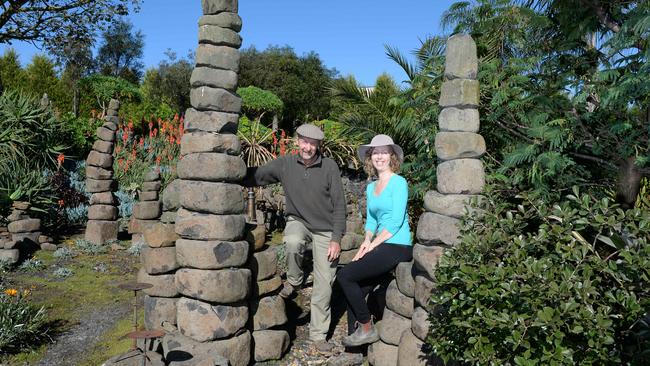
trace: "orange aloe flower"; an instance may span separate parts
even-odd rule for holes
[[[65,203],[66,202],[62,199],[60,199],[59,201],[58,199],[58,203],[59,207],[63,207]]]
[[[60,153],[57,158],[58,167],[62,167],[61,166],[63,163],[65,159],[65,158],[64,154]]]

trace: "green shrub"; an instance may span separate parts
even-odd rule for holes
[[[18,353],[26,350],[50,338],[46,326],[46,315],[44,307],[36,307],[28,301],[29,290],[22,291],[18,289],[5,289],[0,295],[0,354]]]
[[[441,257],[436,272],[436,293],[432,296],[431,327],[427,341],[436,355],[444,359],[484,365],[502,365],[649,364],[650,338],[642,320],[650,308],[650,211],[640,208],[624,211],[607,199],[598,200],[575,190],[573,195],[555,205],[543,204],[524,195],[516,203],[505,203],[490,195],[484,202],[484,213],[465,219],[461,243]]]
[[[34,272],[39,270],[45,267],[45,266],[42,261],[35,258],[29,258],[22,262],[19,267],[20,270],[28,272]]]
[[[71,276],[74,274],[72,270],[66,267],[58,267],[53,273],[54,276],[58,278],[66,278]]]
[[[75,247],[81,252],[85,254],[91,255],[95,255],[105,253],[108,251],[108,247],[105,245],[101,245],[95,244],[87,240],[83,239],[77,239],[74,243]]]

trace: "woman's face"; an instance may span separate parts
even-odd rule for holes
[[[371,154],[371,159],[373,166],[377,171],[379,173],[386,171],[391,171],[390,162],[391,160],[392,148],[388,146],[380,146],[378,147],[374,147]]]

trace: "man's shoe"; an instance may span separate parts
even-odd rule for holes
[[[344,352],[336,356],[330,358],[327,363],[328,366],[358,366],[363,364],[364,357],[362,353],[356,353]]]
[[[295,294],[296,291],[294,287],[289,282],[285,282],[282,289],[279,294],[282,298],[287,299],[291,297]]]
[[[380,339],[378,332],[371,319],[370,325],[370,329],[368,331],[364,331],[363,326],[359,323],[354,333],[348,336],[343,339],[342,344],[347,347],[353,347],[376,342]]]
[[[335,347],[333,343],[329,342],[326,340],[318,340],[313,342],[316,349],[319,353],[330,354],[332,353]]]

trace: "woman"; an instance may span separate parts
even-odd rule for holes
[[[372,288],[376,279],[394,269],[399,262],[412,260],[412,242],[406,209],[408,194],[408,186],[406,180],[397,174],[403,159],[403,151],[388,135],[376,135],[369,144],[361,146],[358,151],[360,159],[364,162],[366,172],[377,179],[368,185],[366,190],[367,210],[365,229],[365,238],[351,263],[344,267],[337,275],[337,279],[346,297],[348,304],[348,317],[354,317],[357,322],[357,329],[342,341],[345,346],[352,347],[374,342],[380,338],[373,324],[365,297]]]

